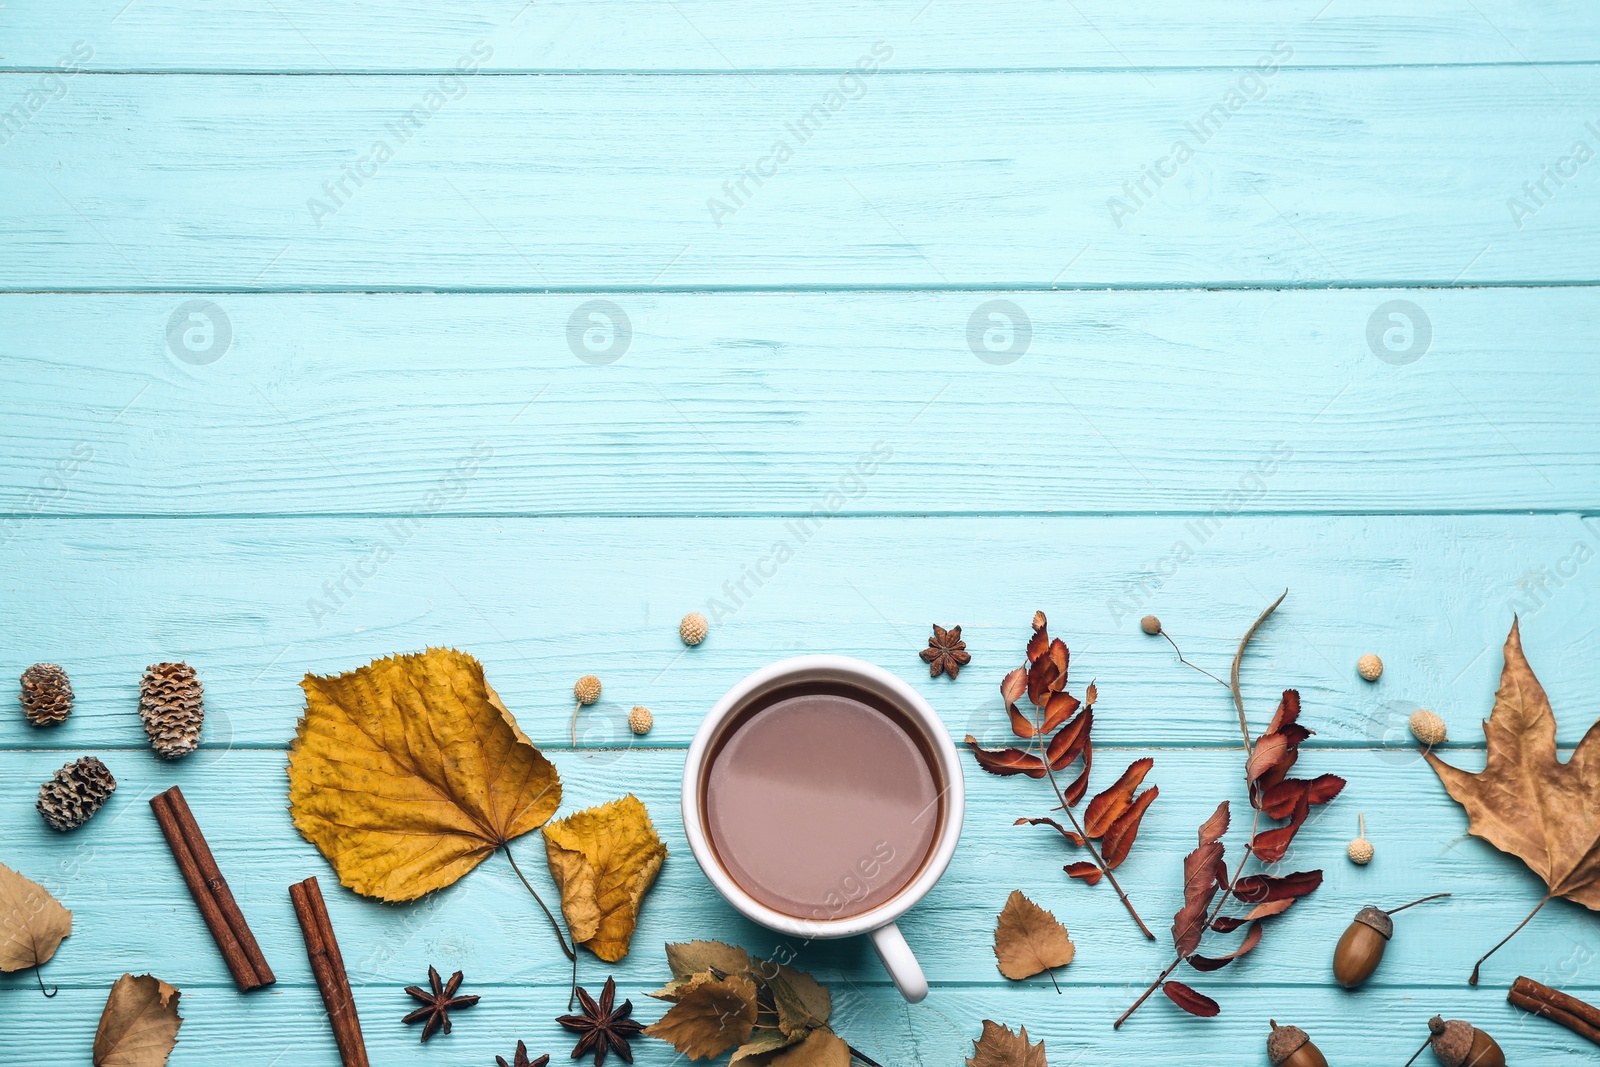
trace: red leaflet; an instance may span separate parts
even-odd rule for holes
[[[1189,1014],[1201,1017],[1216,1017],[1220,1012],[1220,1006],[1212,999],[1199,993],[1183,983],[1175,980],[1168,980],[1162,984],[1162,990],[1170,1000]]]
[[[1224,845],[1218,840],[1205,841],[1184,859],[1184,903],[1175,916],[1171,932],[1179,957],[1187,957],[1197,949],[1205,928],[1209,910],[1220,886],[1226,882],[1226,869],[1221,866],[1224,854]],[[1225,803],[1219,810],[1224,826],[1227,818]]]
[[[1105,834],[1102,843],[1102,856],[1109,869],[1115,869],[1125,860],[1132,846],[1145,811],[1156,798],[1159,792],[1158,787],[1153,786],[1145,792],[1122,814]]]
[[[1133,794],[1153,765],[1153,759],[1147,757],[1132,762],[1119,780],[1092,800],[1085,810],[1083,823],[1086,833],[1093,837],[1103,836],[1110,827],[1132,804]]]
[[[1203,845],[1220,840],[1224,837],[1228,829],[1230,820],[1230,807],[1228,801],[1222,801],[1214,813],[1199,829],[1199,844]]]
[[[1153,787],[1135,795],[1154,762],[1149,759],[1136,760],[1116,783],[1091,801],[1083,825],[1073,812],[1088,792],[1092,768],[1095,685],[1088,685],[1083,701],[1067,692],[1070,652],[1062,640],[1049,638],[1045,614],[1036,612],[1023,666],[1009,672],[1001,682],[1001,694],[1013,734],[1034,744],[1032,752],[1022,748],[982,749],[971,736],[966,739],[980,767],[991,774],[1049,778],[1072,829],[1049,818],[1019,819],[1017,824],[1050,825],[1070,846],[1087,848],[1090,858],[1063,867],[1070,877],[1095,884],[1104,879],[1109,880],[1145,935],[1153,937],[1110,872],[1125,860],[1133,847],[1143,816],[1160,792]],[[1081,759],[1081,769],[1071,781],[1057,778]],[[1032,706],[1031,714],[1018,705],[1025,692]]]
[[[1038,756],[1013,748],[994,750],[985,750],[979,747],[974,737],[967,735],[965,741],[971,748],[980,767],[992,774],[1003,776],[1023,774],[1033,778],[1043,778],[1046,773],[1043,762]]]
[[[1279,914],[1289,909],[1297,898],[1289,897],[1259,905],[1251,910],[1247,915],[1242,917],[1218,916],[1211,925],[1211,929],[1224,933],[1231,932],[1251,921]]]
[[[1234,884],[1233,897],[1244,904],[1258,904],[1305,896],[1319,887],[1323,879],[1323,871],[1316,870],[1305,872],[1297,872],[1284,876],[1252,875],[1239,878]]]
[[[1205,972],[1217,970],[1248,953],[1260,943],[1262,935],[1262,924],[1254,921],[1239,947],[1232,952],[1219,957],[1206,957],[1196,954],[1188,957],[1187,962],[1196,969]]]

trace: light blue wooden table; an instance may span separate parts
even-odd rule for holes
[[[76,931],[44,973],[61,994],[43,1000],[30,973],[0,978],[0,1064],[85,1064],[107,988],[123,971],[152,972],[184,990],[178,1065],[336,1063],[285,887],[315,873],[328,891],[375,1064],[487,1065],[521,1039],[564,1062],[565,961],[502,860],[413,907],[384,907],[344,891],[286,814],[285,748],[301,706],[298,679],[437,643],[469,649],[566,781],[566,811],[633,790],[649,805],[671,853],[617,981],[648,1021],[668,939],[723,938],[766,952],[778,943],[717,900],[688,853],[676,804],[683,750],[709,703],[746,672],[779,656],[820,650],[862,656],[914,681],[958,735],[1001,736],[997,681],[1016,662],[1036,607],[1072,645],[1075,678],[1099,682],[1101,772],[1148,752],[1161,790],[1121,880],[1163,937],[1196,825],[1224,797],[1242,805],[1236,726],[1227,696],[1137,629],[1155,610],[1198,662],[1220,672],[1248,621],[1285,586],[1292,594],[1245,661],[1246,701],[1258,729],[1281,688],[1299,686],[1315,730],[1301,766],[1348,777],[1346,793],[1301,834],[1285,868],[1323,867],[1328,879],[1241,964],[1196,982],[1224,1005],[1220,1019],[1192,1020],[1158,997],[1117,1034],[1109,1024],[1168,960],[1168,944],[1143,941],[1108,888],[1067,882],[1060,848],[1012,820],[1044,810],[1042,785],[972,773],[964,840],[947,877],[903,925],[935,987],[924,1005],[903,1005],[862,942],[812,945],[798,961],[834,987],[839,1031],[889,1067],[960,1064],[985,1017],[1029,1028],[1055,1065],[1263,1063],[1267,1017],[1307,1028],[1334,1064],[1403,1063],[1436,1011],[1490,1030],[1520,1065],[1594,1061],[1596,1049],[1503,1003],[1517,973],[1600,1000],[1595,917],[1558,902],[1466,985],[1470,964],[1542,895],[1527,869],[1474,839],[1403,731],[1417,705],[1447,718],[1450,759],[1474,767],[1513,611],[1571,745],[1600,709],[1596,319],[1600,317],[1600,18],[1585,0],[1222,0],[1201,6],[1119,0],[692,0],[205,4],[192,0],[10,0],[0,11],[0,675],[44,659],[67,666],[79,697],[70,723],[45,732],[0,709],[0,860],[44,884],[75,912]],[[181,783],[280,979],[273,991],[238,996],[178,877],[145,801]],[[204,750],[173,766],[146,749],[134,704],[143,667],[181,657],[202,672],[208,715]],[[1058,981],[1004,982],[988,949],[995,913],[1018,886],[1066,921],[1079,950]],[[1378,978],[1353,996],[1331,986],[1330,950],[1356,909],[1443,891],[1454,899],[1406,914]],[[122,783],[109,808],[72,836],[55,835],[32,811],[36,786],[68,758],[100,755]],[[399,1020],[431,961],[485,1000],[425,1048]],[[958,680],[929,679],[917,656],[932,623],[961,624],[975,661]],[[606,682],[575,751],[566,739],[570,684],[590,671]],[[677,618],[723,605],[709,641],[686,653]],[[1364,870],[1343,858],[1361,811],[1378,857]],[[633,703],[655,709],[655,732],[633,742],[623,720]],[[832,515],[801,545],[787,522],[816,508]],[[1376,686],[1354,673],[1368,650],[1389,665]],[[641,1040],[639,1063],[667,1067],[671,1049]],[[519,849],[544,880],[536,838]]]

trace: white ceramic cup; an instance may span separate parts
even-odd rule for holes
[[[867,662],[836,655],[809,655],[776,662],[747,676],[721,698],[703,721],[688,752],[682,787],[683,826],[695,858],[712,884],[742,915],[766,927],[797,938],[840,938],[866,933],[897,988],[909,1002],[918,1002],[928,994],[928,984],[919,964],[894,921],[925,896],[945,870],[957,846],[964,814],[964,784],[959,757],[946,728],[932,708],[913,688],[889,672]],[[702,807],[703,785],[710,755],[724,725],[751,702],[778,688],[813,682],[841,683],[868,691],[901,712],[919,730],[937,764],[943,816],[928,856],[914,879],[892,898],[865,912],[836,919],[802,919],[771,909],[746,893],[721,865],[708,839]]]

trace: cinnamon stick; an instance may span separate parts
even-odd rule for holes
[[[302,932],[309,960],[331,1024],[343,1067],[370,1067],[351,987],[317,880],[315,876],[289,886],[289,892]]]
[[[1519,1008],[1559,1024],[1596,1044],[1600,1044],[1600,1009],[1585,1002],[1526,977],[1518,977],[1508,993],[1508,1001]]]
[[[179,788],[175,786],[151,798],[150,804],[186,884],[240,991],[249,992],[275,983],[276,979],[217,865],[213,855]]]

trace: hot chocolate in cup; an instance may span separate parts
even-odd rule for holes
[[[925,997],[928,983],[894,921],[930,890],[947,865],[959,837],[965,798],[960,763],[945,727],[929,705],[907,683],[871,664],[840,656],[809,656],[778,662],[745,678],[717,703],[697,733],[686,762],[683,796],[685,828],[695,857],[713,884],[741,913],[765,926],[799,937],[835,938],[867,933],[899,990],[913,1003]]]

